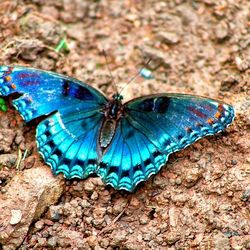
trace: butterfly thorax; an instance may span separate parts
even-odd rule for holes
[[[114,96],[113,94],[113,99],[109,101],[105,107],[104,106],[103,113],[105,118],[103,122],[99,138],[100,147],[104,150],[105,149],[109,146],[114,135],[117,123],[122,116],[123,116],[124,112],[122,101],[123,97],[119,94],[115,94]]]

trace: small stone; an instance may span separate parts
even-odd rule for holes
[[[90,196],[91,200],[97,200],[99,196],[97,192],[95,191],[94,191],[91,196],[91,198]]]
[[[178,222],[178,212],[176,208],[175,207],[171,207],[169,210],[169,222],[170,226],[175,227],[177,226]]]
[[[143,54],[146,58],[151,58],[152,60],[150,64],[150,65],[152,68],[156,68],[160,66],[158,65],[162,65],[167,68],[170,68],[172,63],[164,52],[158,49],[149,46],[145,46],[141,48],[141,50]],[[155,65],[152,64],[154,63]]]
[[[11,149],[11,145],[12,145],[16,134],[13,130],[9,129],[1,129],[0,132],[0,152],[3,153],[10,153]]]
[[[94,227],[98,229],[101,229],[106,226],[106,223],[104,219],[103,218],[101,219],[93,219],[92,222]]]
[[[222,21],[216,26],[215,30],[215,34],[218,41],[221,42],[227,38],[228,38],[229,34],[229,30],[228,25],[225,21]]]
[[[20,210],[11,210],[11,215],[12,215],[10,220],[10,224],[12,225],[16,225],[17,224],[21,221],[22,217],[22,211]]]
[[[96,207],[93,212],[93,216],[95,219],[99,218],[103,218],[105,216],[106,212],[106,208],[102,207]]]
[[[123,210],[125,207],[127,203],[127,200],[122,198],[120,198],[117,200],[116,201],[113,207],[113,213],[116,215],[120,214]]]
[[[176,33],[170,32],[159,32],[157,36],[160,41],[166,44],[170,45],[177,44],[179,41],[180,40],[178,35]]]
[[[94,191],[95,187],[95,186],[91,180],[90,178],[86,180],[84,184],[84,187],[85,191],[93,193],[92,192]]]
[[[9,167],[9,168],[15,165],[17,159],[17,155],[15,154],[0,154],[0,165]]]
[[[230,75],[224,79],[221,83],[221,85],[220,90],[223,91],[230,91],[230,89],[239,83],[239,79],[236,76]]]
[[[88,208],[92,205],[86,200],[81,200],[79,204],[82,208]]]
[[[41,230],[41,228],[42,230],[44,226],[44,222],[41,220],[39,221],[37,221],[34,226],[37,231]]]
[[[48,247],[53,248],[57,246],[57,239],[59,239],[55,236],[51,237],[50,237],[47,242]]]
[[[38,246],[42,247],[46,245],[46,240],[47,242],[46,238],[40,237],[37,238],[38,244]]]
[[[111,238],[112,240],[111,245],[113,245],[117,246],[122,242],[126,240],[127,232],[124,230],[118,230],[120,229],[116,230],[111,234]]]
[[[202,176],[202,170],[197,168],[193,168],[193,169],[188,170],[185,176],[185,182],[186,180],[185,185],[187,187],[191,187],[195,185]]]
[[[214,236],[214,245],[216,246],[214,246],[216,250],[218,249],[218,250],[220,249],[229,250],[231,249],[230,245],[230,241],[229,238],[225,237],[222,233],[218,233],[218,234]]]
[[[236,58],[235,56],[235,61],[237,69],[241,72],[243,72],[250,68],[250,62],[241,58],[237,56]]]
[[[54,205],[50,206],[48,211],[49,219],[53,220],[54,221],[59,221],[61,217],[61,215],[60,215],[62,212],[62,206],[58,205],[59,206],[52,206]]]
[[[40,40],[36,39],[21,39],[16,42],[17,52],[18,50],[18,55],[23,59],[27,60],[32,61],[36,60],[39,53],[43,51],[45,47],[43,43]]]
[[[250,186],[246,187],[246,189],[243,194],[241,198],[242,201],[246,202],[246,201],[250,200],[249,197],[250,199]]]
[[[148,224],[149,220],[148,215],[147,217],[144,213],[142,216],[140,216],[139,220],[140,224],[144,225]]]
[[[179,233],[175,232],[169,232],[171,233],[167,234],[167,239],[166,239],[168,244],[171,245],[175,243],[179,240],[180,240],[180,236]]]

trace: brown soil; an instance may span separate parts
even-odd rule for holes
[[[114,84],[111,83],[102,50],[105,49],[112,72],[120,86],[128,81],[148,58],[153,58],[149,65],[154,75],[154,80],[147,80],[139,77],[122,92],[126,100],[142,95],[163,92],[190,93],[224,100],[234,106],[237,114],[234,122],[225,132],[203,139],[184,150],[171,156],[167,164],[158,174],[139,186],[134,193],[120,192],[103,185],[97,176],[79,181],[67,181],[65,191],[56,205],[50,206],[46,212],[30,226],[28,233],[19,249],[211,249],[250,249],[250,221],[249,208],[250,186],[250,14],[250,2],[246,0],[194,1],[174,0],[168,1],[146,0],[139,1],[133,0],[118,1],[104,0],[64,0],[60,1],[44,0],[1,0],[0,5],[0,64],[9,65],[18,64],[54,71],[78,78],[97,88],[110,97],[114,91]],[[0,173],[0,190],[4,194],[6,185],[19,172],[43,163],[37,152],[35,141],[35,129],[37,121],[25,124],[10,104],[8,111],[0,113],[0,133],[5,140],[0,142]],[[15,163],[19,150],[27,152],[26,158],[16,170]],[[59,53],[54,50],[65,37],[69,51],[62,48]]]

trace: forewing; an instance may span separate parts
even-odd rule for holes
[[[0,95],[5,96],[15,93],[21,94],[22,96],[12,102],[16,108],[21,114],[25,121],[29,121],[42,115],[49,114],[54,111],[57,111],[61,113],[71,112],[73,110],[83,110],[96,109],[103,105],[107,102],[106,98],[99,92],[85,83],[69,77],[51,72],[39,70],[31,68],[21,67],[16,67],[0,66]]]
[[[232,106],[219,101],[202,97],[182,94],[159,94],[161,95],[156,95],[138,98],[127,103],[125,106],[127,118],[133,126],[142,132],[162,153],[168,154],[182,149],[199,139],[207,135],[212,135],[225,129],[234,119],[234,110]]]
[[[96,171],[98,158],[97,151],[97,144],[99,132],[102,122],[103,116],[101,110],[107,101],[103,95],[90,86],[75,79],[51,72],[22,67],[12,67],[0,66],[0,95],[5,96],[15,93],[22,94],[19,98],[13,101],[14,105],[26,122],[43,115],[50,115],[37,126],[37,142],[40,153],[51,167],[55,174],[62,172],[66,178],[78,177],[83,178]]]

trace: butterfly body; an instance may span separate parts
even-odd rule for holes
[[[69,179],[77,177],[83,179],[94,173],[100,176],[105,183],[111,185],[115,188],[131,191],[142,181],[147,180],[152,174],[156,174],[168,159],[168,155],[184,148],[205,136],[217,133],[225,129],[234,120],[234,111],[233,107],[220,101],[192,95],[166,93],[140,97],[125,103],[122,102],[122,97],[118,92],[109,100],[97,90],[79,80],[55,73],[24,67],[16,67],[0,66],[0,95],[5,96],[15,93],[22,95],[12,102],[26,122],[46,114],[48,116],[38,124],[36,136],[39,151],[48,165],[50,165],[54,174],[63,173],[65,177]]]

